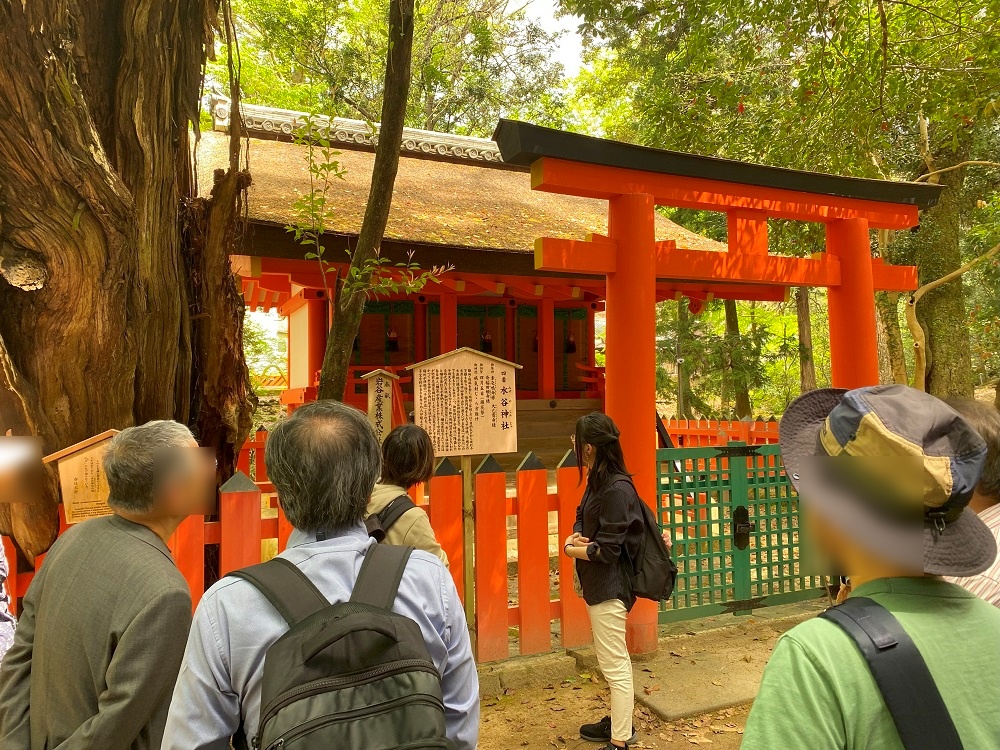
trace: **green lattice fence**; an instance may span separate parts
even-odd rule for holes
[[[661,604],[660,621],[667,622],[724,613],[749,614],[753,609],[815,597],[823,593],[823,579],[801,574],[798,556],[798,499],[784,472],[778,445],[751,446],[734,442],[722,447],[667,449],[657,451],[657,477],[661,502],[660,523],[674,538],[674,557],[680,573],[672,600]]]

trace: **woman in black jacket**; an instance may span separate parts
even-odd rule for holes
[[[576,559],[576,568],[591,622],[597,660],[611,691],[611,715],[594,724],[584,724],[580,730],[582,739],[609,743],[606,749],[627,747],[634,737],[632,718],[634,701],[632,667],[626,644],[626,617],[636,601],[625,572],[639,550],[643,532],[643,518],[637,493],[629,477],[619,440],[619,430],[608,416],[595,412],[578,419],[573,440],[582,482],[584,466],[587,470],[586,489],[578,509],[573,534],[565,540],[564,553]]]

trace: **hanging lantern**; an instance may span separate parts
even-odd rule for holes
[[[577,351],[577,347],[574,334],[573,333],[569,333],[566,338],[564,344],[564,350],[566,354],[575,354]]]
[[[389,352],[398,352],[399,348],[398,335],[394,327],[390,327],[386,334],[386,350]]]
[[[492,337],[489,331],[485,331],[481,336],[481,344],[480,348],[482,352],[487,353],[493,353],[493,342]]]

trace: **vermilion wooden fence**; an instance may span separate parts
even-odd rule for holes
[[[676,419],[664,420],[664,424],[676,447],[700,447],[724,445],[731,441],[738,441],[753,445],[778,443],[778,421],[773,418],[769,420],[738,421],[680,420]]]
[[[581,492],[576,467],[567,465],[556,470],[558,491],[549,495],[547,488],[547,471],[533,454],[528,454],[516,478],[517,495],[508,498],[506,476],[492,456],[485,459],[476,472],[475,552],[476,556],[475,585],[476,617],[473,626],[480,661],[502,660],[513,654],[509,628],[518,628],[519,654],[543,653],[552,649],[552,620],[561,620],[561,647],[575,647],[590,642],[586,608],[573,591],[572,566],[560,556],[557,586],[550,586],[549,512],[557,513],[559,540],[570,534]],[[217,515],[208,520],[204,516],[188,517],[178,529],[169,544],[178,567],[190,586],[195,607],[206,589],[206,552],[213,546],[218,548],[218,576],[262,560],[262,540],[276,539],[278,552],[286,547],[291,528],[271,494],[270,506],[278,511],[262,518],[262,502],[272,490],[262,458],[266,435],[258,434],[245,447],[244,454],[254,451],[254,481],[241,470],[221,488]],[[418,493],[417,502],[426,506],[434,532],[449,558],[451,573],[464,602],[464,567],[462,477],[452,462],[445,458],[424,493]],[[7,578],[14,613],[34,574],[34,569],[19,569]],[[508,516],[513,516],[517,523],[515,576],[508,575]],[[8,560],[14,568],[17,556],[11,540],[4,538]],[[239,466],[250,468],[250,456],[242,454]],[[517,580],[517,593],[510,594],[511,580]],[[551,547],[559,549],[558,540]]]

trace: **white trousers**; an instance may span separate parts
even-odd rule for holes
[[[599,667],[610,688],[612,728],[612,739],[624,743],[631,738],[634,701],[632,664],[626,645],[626,628],[627,610],[621,600],[613,599],[588,608],[593,635],[595,651]]]

